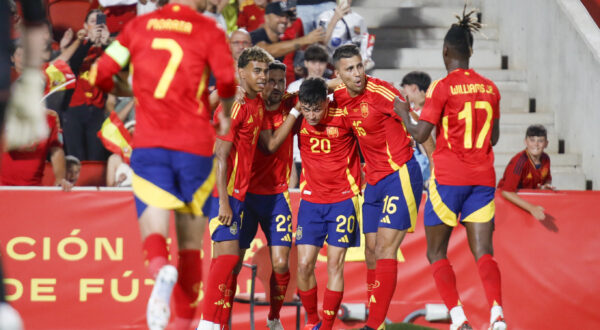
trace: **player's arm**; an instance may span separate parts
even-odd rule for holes
[[[128,48],[121,44],[120,40],[114,40],[108,47],[103,54],[91,67],[89,80],[91,85],[97,87],[106,92],[112,92],[116,84],[121,84],[122,79],[118,77],[114,77],[124,67],[129,63],[130,55]],[[115,91],[117,95],[119,94]]]
[[[505,190],[501,190],[502,196],[512,203],[523,209],[531,214],[535,218],[538,220],[544,220],[545,218],[544,208],[541,206],[532,204],[521,198],[520,198],[516,192],[507,191]]]
[[[234,63],[229,46],[226,40],[224,32],[215,26],[215,32],[211,33],[209,41],[210,49],[208,54],[208,61],[210,69],[216,79],[216,88],[218,92],[219,102],[222,106],[222,116],[228,123],[231,113],[231,109],[235,100],[236,87],[237,85],[235,79]],[[227,132],[220,132],[222,136]],[[224,123],[222,122],[222,128]]]
[[[340,2],[334,10],[334,13],[329,22],[325,22],[327,27],[325,32],[326,36],[324,42],[326,44],[330,42],[335,27],[339,21],[341,19],[348,13],[350,12],[350,6],[347,2],[344,4]],[[322,21],[318,23],[320,25]]]
[[[261,47],[269,53],[274,57],[281,57],[289,53],[300,49],[301,47],[315,43],[324,41],[325,37],[325,31],[320,27],[308,33],[308,35],[295,39],[286,41],[282,41],[270,44],[263,41],[257,43],[256,46]]]
[[[328,93],[333,93],[337,86],[338,87],[341,83],[342,85],[342,81],[341,78],[337,77],[336,78],[330,79],[326,81],[328,90]]]
[[[394,100],[394,111],[397,115],[401,117],[404,125],[411,136],[419,143],[423,143],[429,138],[434,125],[428,122],[420,119],[416,125],[412,123],[410,118],[409,111],[410,110],[408,102],[400,100],[400,98],[396,96]]]
[[[492,146],[495,146],[499,140],[500,133],[500,129],[499,118],[498,119],[494,119],[492,133],[491,138],[491,142]]]
[[[230,226],[233,216],[233,214],[229,202],[229,198],[227,190],[227,178],[228,166],[227,162],[233,143],[229,141],[227,141],[217,138],[215,144],[215,153],[217,160],[216,183],[219,196],[219,208],[218,219],[223,225]]]
[[[55,146],[50,149],[50,160],[52,167],[55,179],[54,186],[60,186],[65,191],[70,191],[72,187],[72,184],[66,180],[66,163],[64,151],[61,147]]]
[[[274,131],[271,129],[262,130],[259,136],[259,145],[264,151],[268,153],[272,153],[276,152],[281,145],[286,139],[290,133],[300,113],[296,108],[292,108],[292,109],[283,124],[279,128]]]

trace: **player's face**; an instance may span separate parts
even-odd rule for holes
[[[336,68],[337,75],[340,77],[350,93],[351,97],[361,93],[364,89],[366,84],[366,79],[364,67],[361,57],[358,55],[348,58],[343,58],[338,61]]]
[[[300,101],[300,109],[304,117],[309,125],[314,126],[318,124],[323,118],[326,112],[327,108],[327,99],[319,104],[307,104]]]
[[[234,31],[230,39],[230,46],[233,58],[237,61],[239,57],[243,50],[251,46],[252,45],[250,35],[247,33],[238,31]]]
[[[525,141],[527,152],[532,156],[537,157],[541,156],[541,155],[548,144],[548,142],[546,138],[542,136],[528,136],[530,137],[526,137]]]
[[[278,34],[282,34],[285,32],[287,25],[288,21],[288,17],[284,15],[285,16],[281,16],[274,14],[267,14],[266,16],[265,14],[265,19],[267,27],[273,32],[277,33]]]
[[[244,80],[248,89],[255,93],[261,93],[265,87],[267,78],[268,68],[268,64],[263,62],[251,61],[247,66],[240,70],[240,78]]]
[[[420,90],[416,84],[407,84],[402,86],[403,95],[408,98],[412,105],[413,104],[417,105],[422,103],[423,102],[425,97],[425,93]]]
[[[285,72],[276,68],[275,70],[269,70],[267,77],[267,82],[264,89],[263,94],[265,99],[271,104],[276,104],[280,103],[285,90],[286,79],[285,78]]]
[[[327,62],[313,61],[304,61],[306,67],[308,72],[308,77],[322,77],[325,71],[327,66]]]

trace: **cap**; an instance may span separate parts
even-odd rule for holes
[[[287,7],[285,3],[280,1],[275,1],[268,4],[265,9],[265,14],[275,14],[279,16],[286,16]]]

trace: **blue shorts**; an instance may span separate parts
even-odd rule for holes
[[[413,157],[408,162],[401,166],[399,170],[386,176],[374,185],[367,184],[364,194],[364,201],[362,209],[363,213],[363,230],[364,234],[377,232],[379,227],[391,228],[398,230],[408,230],[412,232],[416,223],[418,209],[421,201],[423,185],[421,170],[419,164]]]
[[[247,193],[245,198],[244,223],[241,234],[240,241],[240,248],[245,249],[249,247],[256,234],[259,224],[266,237],[269,246],[284,246],[291,247],[292,241],[292,217],[289,199],[289,192],[286,191],[282,193],[273,195],[263,195]]]
[[[218,220],[219,210],[219,197],[211,197],[210,200],[211,205],[210,206],[209,227],[211,238],[214,242],[228,241],[233,240],[239,240],[242,226],[243,226],[244,208],[244,202],[241,201],[229,195],[229,203],[233,214],[232,221],[230,226],[225,226]]]
[[[482,223],[494,221],[495,209],[495,203],[494,199],[495,191],[495,187],[483,186],[479,185],[473,186],[459,186],[439,185],[432,175],[429,186],[429,195],[425,207],[425,211],[424,222],[426,226],[434,226],[443,223],[454,228],[458,223],[458,217],[460,213],[460,222],[478,222]]]
[[[201,216],[205,214],[202,210],[215,185],[215,174],[214,157],[205,157],[184,152],[159,148],[135,148],[132,154],[131,161],[131,167],[133,171],[132,184],[138,217],[139,218],[148,205],[164,209],[173,210],[183,213],[190,213]]]
[[[301,200],[298,213],[298,224],[296,232],[296,245],[304,244],[322,247],[325,239],[329,245],[345,248],[360,246],[360,230],[358,225],[360,213],[358,196],[340,202],[328,204],[319,204]]]

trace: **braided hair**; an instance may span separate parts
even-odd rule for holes
[[[462,16],[456,15],[458,22],[453,24],[448,31],[444,39],[445,45],[454,49],[459,54],[467,58],[471,57],[473,42],[473,32],[479,31],[482,25],[477,20],[474,14],[478,12],[478,10],[474,9],[467,13],[466,11],[467,5],[465,4],[462,14]]]

